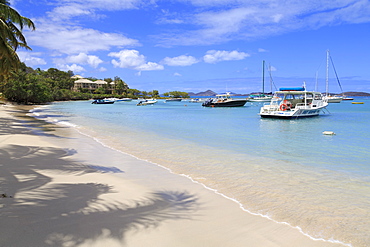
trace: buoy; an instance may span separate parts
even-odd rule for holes
[[[324,131],[323,134],[326,135],[334,135],[336,134],[332,131]]]

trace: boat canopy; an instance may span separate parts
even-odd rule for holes
[[[286,87],[284,88],[279,88],[279,91],[305,91],[305,87]]]

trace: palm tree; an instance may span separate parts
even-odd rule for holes
[[[35,26],[33,22],[29,19],[20,15],[18,12],[9,6],[10,5],[8,0],[0,0],[0,76],[4,76],[8,75],[11,71],[18,68],[20,64],[20,61],[16,51],[20,46],[26,49],[31,50],[31,49],[27,44],[26,40],[22,33],[23,28],[26,26],[32,30],[35,30]]]

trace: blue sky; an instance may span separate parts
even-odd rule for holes
[[[266,62],[265,92],[271,91],[270,75],[276,87],[301,86],[305,80],[308,90],[315,90],[317,74],[318,90],[325,92],[326,52],[329,48],[343,91],[361,91],[370,92],[370,5],[368,0],[229,0],[40,0],[36,1],[12,0],[10,5],[23,15],[33,20],[36,26],[36,31],[25,30],[24,34],[33,51],[18,50],[19,57],[30,67],[43,69],[54,68],[67,71],[72,70],[74,74],[101,79],[118,76],[126,82],[130,87],[144,91],[158,90],[162,93],[170,91],[201,92],[209,89],[219,93],[227,91],[239,93],[248,93],[262,90],[262,60]],[[334,70],[329,68],[329,84],[330,92],[341,92],[335,77]]]

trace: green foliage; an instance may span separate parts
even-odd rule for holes
[[[13,72],[8,78],[0,78],[0,95],[11,101],[26,104],[36,104],[45,103],[53,101],[80,100],[87,100],[93,98],[103,98],[114,97],[118,98],[123,97],[135,98],[142,97],[148,97],[159,98],[159,94],[158,90],[155,90],[148,92],[130,88],[120,77],[116,76],[113,80],[109,78],[104,79],[108,84],[104,84],[93,92],[86,88],[79,88],[79,92],[72,91],[74,84],[74,80],[70,78],[74,75],[72,71],[65,72],[54,68],[44,71],[39,68],[35,70],[21,63],[18,70]],[[169,93],[175,97],[186,97],[187,93],[178,92],[180,93],[171,92]],[[112,95],[112,89],[108,86],[113,82],[114,84],[114,90]],[[89,78],[93,80],[97,78]]]
[[[127,95],[129,87],[128,86],[120,77],[116,76],[114,79],[115,87],[115,92],[120,95],[125,94],[123,95]],[[108,81],[107,81],[108,83],[110,82]]]
[[[72,89],[74,85],[74,81],[75,80],[71,79],[71,73],[62,71],[59,70],[54,68],[51,68],[46,71],[41,71],[39,70],[40,75],[41,75],[46,78],[50,79],[50,83],[52,86],[53,87],[59,89]]]
[[[154,91],[150,91],[148,94],[153,98],[158,98],[159,96],[159,91],[157,90],[152,90]]]
[[[164,93],[164,96],[168,97],[179,98],[189,98],[189,96],[187,92],[175,91],[170,91],[172,92],[168,92]]]
[[[27,44],[26,40],[22,33],[23,28],[26,27],[30,28],[31,30],[35,30],[34,23],[29,19],[20,15],[16,10],[10,7],[9,1],[5,0],[0,0],[0,77],[8,77],[12,71],[16,70],[20,65],[20,61],[18,56],[16,50],[20,47],[31,50],[31,49]]]
[[[53,101],[52,91],[49,85],[41,75],[24,73],[13,74],[7,82],[2,85],[2,90],[5,97],[9,100],[19,103],[27,104],[34,103],[44,103],[48,102]]]
[[[94,92],[94,93],[99,94],[105,94],[106,93],[106,89],[104,87],[101,87],[97,88]]]

